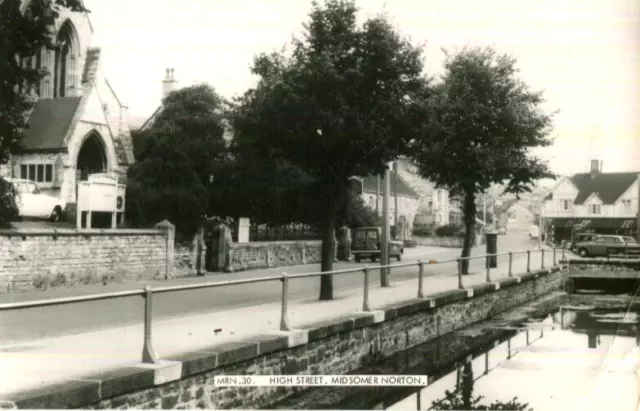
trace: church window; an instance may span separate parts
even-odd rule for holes
[[[33,181],[39,183],[53,183],[53,164],[32,164],[24,165],[24,164],[20,166],[20,178]]]
[[[73,89],[75,65],[75,55],[77,51],[75,49],[75,40],[73,30],[70,23],[66,22],[62,26],[58,34],[55,52],[54,62],[55,66],[54,71],[54,97],[67,97],[73,95]]]

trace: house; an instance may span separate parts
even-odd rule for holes
[[[397,192],[398,214],[398,220],[405,222],[409,235],[413,226],[413,222],[419,205],[420,197],[404,180],[398,173],[397,178],[395,171],[389,171],[390,185],[389,214],[391,226],[395,224],[395,196]],[[378,210],[378,214],[381,216],[383,212],[383,193],[382,180],[375,176],[369,176],[362,179],[362,199],[367,206],[374,210]]]
[[[435,183],[424,178],[418,174],[417,168],[410,159],[403,157],[398,159],[398,174],[406,183],[419,197],[418,211],[415,213],[418,217],[417,221],[413,221],[412,225],[416,224],[424,226],[442,226],[461,218],[461,214],[459,203],[454,199],[450,198],[449,191],[444,188],[436,187]]]
[[[100,69],[101,51],[99,47],[92,47],[91,40],[94,31],[87,13],[63,10],[55,21],[52,28],[56,39],[56,47],[52,49],[44,48],[34,56],[22,57],[20,65],[43,69],[49,72],[32,91],[37,102],[28,116],[28,128],[24,130],[23,149],[12,156],[8,164],[3,169],[3,177],[23,178],[35,181],[43,192],[60,198],[67,202],[68,217],[74,218],[78,183],[94,173],[107,172],[126,174],[127,169],[134,161],[133,148],[127,121],[127,108],[120,100]]]
[[[597,160],[592,160],[590,172],[578,174],[568,177],[562,178],[545,199],[542,214],[546,231],[557,245],[563,240],[569,240],[575,231],[588,231],[605,234],[638,235],[638,218],[640,207],[640,172],[626,172],[606,173],[602,172],[602,163]]]

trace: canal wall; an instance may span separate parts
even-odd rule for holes
[[[102,373],[32,391],[14,394],[7,398],[0,398],[0,406],[7,408],[85,408],[102,409],[125,408],[184,409],[201,408],[218,409],[261,408],[290,396],[302,388],[284,387],[223,388],[213,386],[214,375],[343,374],[355,370],[368,363],[431,340],[443,334],[460,329],[537,298],[562,287],[565,275],[557,266],[459,290],[443,292],[426,297],[393,304],[371,313],[358,313],[315,324],[287,333],[258,336],[168,358],[159,365],[135,365],[106,373]]]

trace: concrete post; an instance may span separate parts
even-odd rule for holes
[[[163,220],[155,225],[154,228],[162,230],[165,232],[165,254],[166,258],[165,279],[171,278],[173,274],[175,246],[175,226],[167,220]]]

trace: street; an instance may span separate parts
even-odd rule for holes
[[[143,299],[139,297],[122,298],[7,311],[0,313],[0,344],[4,346],[52,337],[114,327],[142,323]],[[281,282],[275,281],[268,283],[258,283],[216,288],[170,292],[154,296],[153,310],[154,320],[182,317],[207,312],[222,311],[280,301],[281,297]],[[537,242],[529,240],[526,231],[517,230],[498,237],[498,252],[519,251],[536,248]],[[316,300],[319,292],[319,277],[290,280],[289,300]],[[260,270],[231,274],[212,275],[207,277],[208,282],[275,275],[284,271],[294,274],[303,270],[293,270],[289,267],[282,267],[275,270]],[[340,291],[361,288],[363,281],[362,273],[334,275],[334,289],[336,298],[340,298]],[[425,276],[453,276],[457,274],[456,263],[425,266]],[[416,255],[415,259],[433,259],[441,261],[457,258],[460,254],[460,249],[442,249],[429,255]],[[417,267],[404,267],[391,270],[391,287],[393,282],[417,277]],[[476,259],[471,262],[470,272],[482,272],[485,268],[484,259]],[[336,264],[335,269],[370,266],[378,266],[369,262]],[[372,270],[370,280],[372,287],[379,287],[379,270]],[[485,255],[485,245],[472,249],[472,255]],[[508,255],[498,257],[499,267],[508,263]],[[127,284],[128,289],[142,288],[143,284]],[[318,269],[318,265],[304,266],[306,272]],[[188,284],[188,280],[203,281],[202,277],[194,279],[183,279],[180,284]],[[53,298],[56,296],[41,292],[41,299]],[[527,258],[523,253],[513,259]],[[411,260],[404,258],[403,263]],[[538,259],[532,266],[539,264]],[[103,290],[90,292],[107,292]]]

